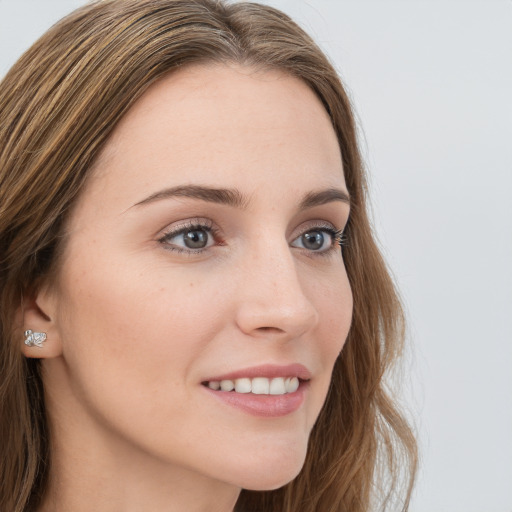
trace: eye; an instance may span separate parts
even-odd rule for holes
[[[325,228],[315,228],[307,231],[295,239],[291,244],[292,246],[310,251],[321,253],[324,253],[341,245],[341,238],[342,232],[331,228]]]
[[[181,252],[185,251],[194,252],[198,252],[211,246],[215,243],[211,225],[195,224],[178,228],[165,234],[159,241],[167,246],[167,249],[175,250]]]

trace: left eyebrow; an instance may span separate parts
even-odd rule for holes
[[[349,194],[345,191],[341,189],[329,188],[329,189],[313,192],[308,193],[303,199],[300,204],[299,209],[302,210],[329,203],[338,201],[350,205],[350,198]]]
[[[207,186],[193,185],[184,185],[161,190],[138,202],[132,206],[142,206],[166,199],[178,197],[185,197],[203,201],[226,205],[241,209],[246,209],[250,201],[239,190],[235,189],[216,188]],[[299,210],[303,210],[333,202],[341,202],[350,205],[350,198],[347,192],[341,189],[331,188],[323,190],[310,192],[306,194],[299,204]]]

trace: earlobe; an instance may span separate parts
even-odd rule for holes
[[[25,337],[25,343],[28,347],[32,347],[36,346],[42,348],[43,348],[43,344],[46,340],[47,336],[45,332],[34,332],[30,329],[25,331],[24,335]]]
[[[60,336],[53,309],[48,294],[42,290],[34,297],[26,298],[20,309],[21,317],[21,330],[20,334],[21,341],[20,346],[24,355],[29,358],[53,358],[62,355],[62,348]]]

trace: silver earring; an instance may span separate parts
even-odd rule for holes
[[[47,336],[45,332],[34,332],[30,329],[25,331],[24,336],[25,334],[25,345],[31,347],[36,346],[42,348],[42,343],[46,340]]]

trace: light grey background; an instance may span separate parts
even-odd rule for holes
[[[403,395],[418,430],[422,454],[421,470],[411,512],[512,512],[512,70],[512,1],[409,0],[352,1],[342,0],[272,0],[267,2],[289,13],[309,31],[333,59],[350,92],[360,121],[363,150],[370,173],[376,230],[403,294],[410,321],[409,346]],[[76,0],[0,0],[0,77],[31,42],[61,16],[83,2]]]

